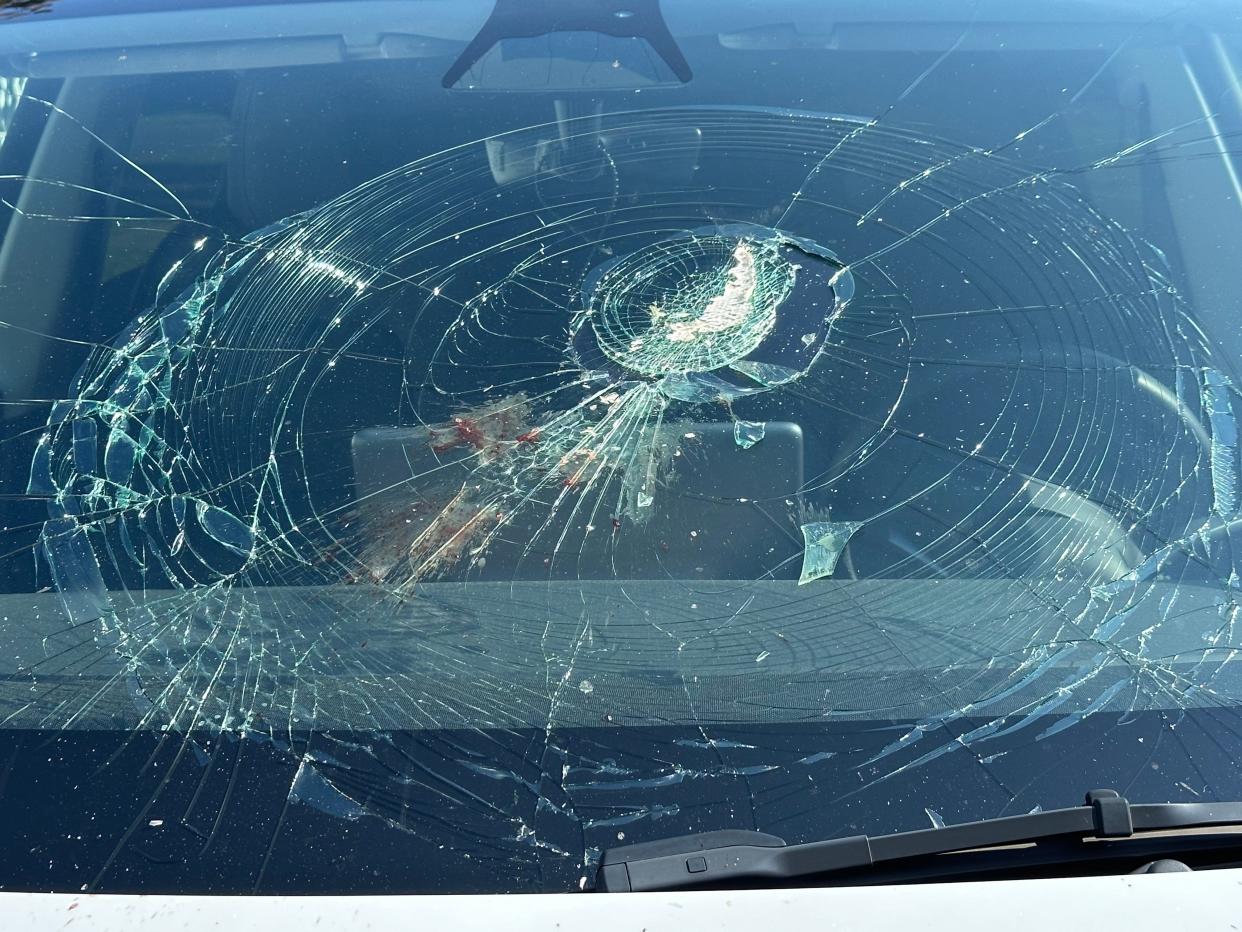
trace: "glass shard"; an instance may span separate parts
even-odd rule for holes
[[[749,449],[764,439],[767,425],[763,422],[755,422],[738,419],[734,421],[734,436],[736,444],[743,449]]]
[[[844,548],[854,533],[862,527],[865,522],[812,522],[801,525],[804,542],[804,549],[801,573],[798,582],[801,585],[829,576],[833,573]]]
[[[1223,517],[1232,517],[1238,514],[1239,474],[1238,428],[1230,397],[1234,389],[1229,379],[1217,370],[1205,368],[1202,374],[1203,400],[1211,431],[1210,464],[1214,497],[1214,511]]]

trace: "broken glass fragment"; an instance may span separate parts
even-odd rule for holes
[[[200,500],[195,503],[197,519],[207,534],[219,543],[239,553],[245,554],[250,552],[254,545],[254,536],[252,530],[239,519],[224,509]]]
[[[51,570],[53,580],[59,593],[68,619],[75,624],[98,619],[110,609],[110,597],[86,529],[74,517],[47,520],[41,535],[43,554]]]
[[[302,760],[290,785],[287,797],[290,802],[308,805],[325,813],[351,821],[358,820],[364,813],[362,807],[329,782],[315,765],[333,764],[328,760],[320,760],[308,755]]]
[[[802,525],[804,549],[801,573],[798,582],[801,585],[829,576],[833,573],[843,550],[853,534],[863,526],[864,522],[811,522]]]
[[[762,440],[765,435],[767,425],[763,422],[755,422],[738,419],[734,421],[734,436],[736,444],[743,449],[749,449]]]
[[[1223,517],[1229,518],[1238,514],[1239,471],[1238,428],[1230,397],[1233,387],[1229,379],[1216,369],[1204,369],[1202,374],[1205,411],[1207,415],[1211,431],[1210,459],[1215,512]]]

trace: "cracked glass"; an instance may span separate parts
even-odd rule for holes
[[[0,9],[0,796],[9,816],[0,889],[123,892],[482,892],[590,890],[602,849],[698,831],[745,827],[796,841],[900,831],[1077,804],[1096,785],[1142,802],[1240,799],[1239,490],[1242,17],[1233,3],[832,3],[612,3],[530,6],[518,31],[511,1],[99,6],[63,0]]]

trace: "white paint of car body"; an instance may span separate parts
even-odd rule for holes
[[[1242,868],[1198,872],[1054,879],[772,890],[615,894],[296,896],[193,896],[0,893],[0,926],[7,932],[61,929],[137,931],[173,928],[190,932],[222,929],[285,932],[315,928],[346,930],[451,930],[455,932],[554,932],[692,932],[742,929],[769,932],[918,929],[922,932],[1022,932],[1026,930],[1154,932],[1158,930],[1242,930]]]

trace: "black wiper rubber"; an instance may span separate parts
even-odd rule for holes
[[[874,837],[859,835],[789,846],[776,835],[740,830],[710,832],[609,849],[602,855],[595,890],[601,892],[653,891],[761,880],[781,881],[907,859],[1058,838],[1125,838],[1143,832],[1242,824],[1242,802],[1131,804],[1114,790],[1092,790],[1083,806]]]

